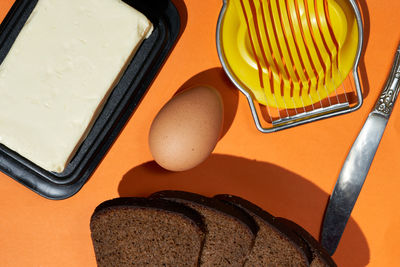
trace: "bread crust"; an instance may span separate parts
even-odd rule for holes
[[[153,199],[128,197],[114,199],[103,202],[97,207],[92,215],[90,223],[91,236],[98,266],[141,266],[145,265],[160,266],[198,266],[204,242],[206,232],[202,216],[194,210],[184,205],[163,199]],[[174,246],[170,244],[181,244]]]
[[[272,215],[266,211],[254,204],[249,201],[237,196],[224,194],[214,196],[214,198],[221,200],[236,206],[242,209],[246,212],[262,221],[265,224],[280,238],[291,244],[292,248],[294,248],[301,257],[299,264],[302,266],[307,266],[312,260],[312,252],[306,242],[297,235],[289,228],[283,224],[276,223],[276,218]],[[259,255],[255,255],[257,252],[254,251],[251,256],[255,259],[259,259]],[[268,244],[261,242],[261,246],[263,245],[268,247]]]
[[[276,222],[281,225],[285,225],[306,242],[310,248],[313,254],[313,258],[310,264],[311,267],[320,267],[324,266],[329,267],[335,267],[337,266],[330,256],[329,254],[323,246],[309,233],[302,227],[294,222],[287,219],[279,217],[280,218],[276,218]]]
[[[167,190],[154,193],[149,197],[154,198],[161,198],[176,201],[187,205],[197,210],[203,215],[207,230],[207,233],[203,249],[200,266],[243,266],[248,256],[254,245],[255,238],[259,229],[257,224],[253,218],[246,212],[241,209],[219,200],[188,192]]]

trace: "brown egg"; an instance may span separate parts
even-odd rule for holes
[[[150,149],[155,161],[164,168],[173,171],[181,171],[191,169],[204,161],[213,151],[217,143],[221,133],[223,118],[223,105],[221,97],[218,91],[213,88],[202,86],[198,86],[182,92],[173,97],[159,112],[152,123],[149,135],[149,143]]]

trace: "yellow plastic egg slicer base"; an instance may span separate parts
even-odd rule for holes
[[[357,69],[362,47],[363,33],[361,15],[354,0],[225,0],[219,18],[217,30],[217,44],[219,56],[224,69],[231,80],[248,98],[257,127],[264,132],[273,131],[326,117],[336,112],[343,113],[353,111],[362,105],[362,96]],[[265,120],[274,129],[268,130],[260,125],[254,102],[262,105],[261,109],[268,113]],[[347,86],[347,78],[354,82]],[[349,95],[357,95],[350,99]]]

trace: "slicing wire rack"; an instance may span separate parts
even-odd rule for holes
[[[360,11],[354,0],[224,0],[217,27],[217,49],[222,66],[231,81],[247,98],[256,127],[263,133],[272,132],[326,118],[351,112],[359,108],[363,101],[358,67],[363,43],[363,29]]]

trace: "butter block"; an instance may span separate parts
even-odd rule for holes
[[[88,133],[107,98],[114,87],[143,40],[151,34],[153,27],[144,15],[120,0],[39,0],[36,6],[5,59],[0,66],[0,142],[29,160],[48,171],[59,172],[63,171]]]

